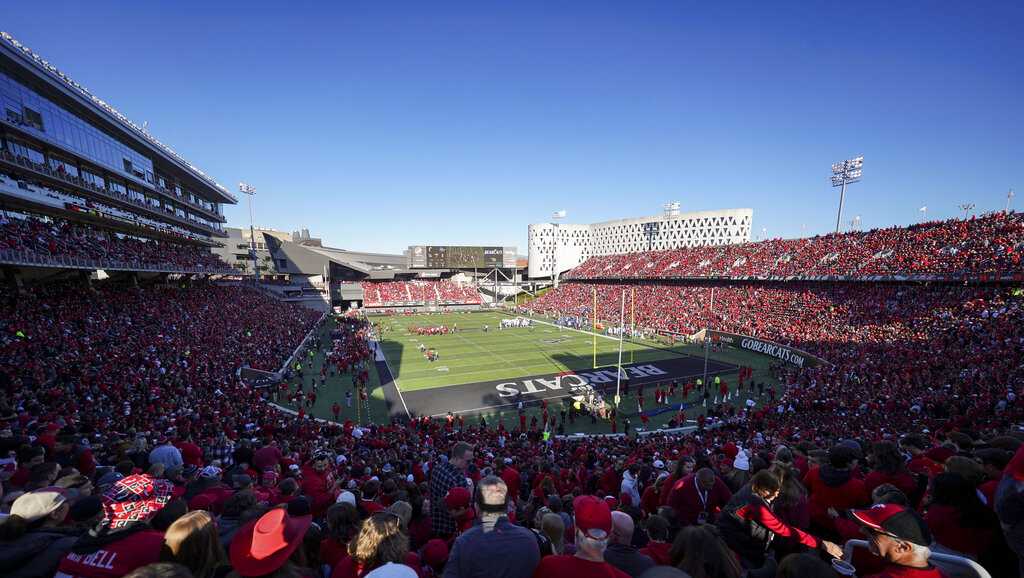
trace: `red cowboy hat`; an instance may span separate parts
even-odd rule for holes
[[[232,567],[242,576],[262,576],[273,572],[282,566],[298,546],[302,545],[302,540],[312,521],[312,517],[308,515],[297,517],[288,516],[284,508],[274,508],[256,520],[250,522],[241,528],[232,541],[229,556]]]

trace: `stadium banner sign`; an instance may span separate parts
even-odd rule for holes
[[[749,336],[712,330],[707,330],[705,334],[712,343],[720,343],[774,358],[799,368],[810,367],[827,364],[827,361],[812,355],[804,351],[770,341]]]

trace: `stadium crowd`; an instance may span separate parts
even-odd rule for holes
[[[111,267],[158,267],[177,270],[223,272],[232,270],[230,266],[209,251],[208,247],[180,244],[149,239],[143,240],[60,219],[43,218],[29,215],[24,217],[0,214],[0,251],[10,251],[18,255],[36,259],[63,258],[87,259]]]
[[[705,409],[726,417],[693,433],[559,437],[515,423],[420,418],[366,426],[275,409],[278,388],[251,387],[239,378],[244,365],[271,372],[283,366],[321,316],[249,288],[196,283],[182,286],[42,285],[0,293],[0,575],[15,577],[278,577],[282,578],[493,577],[832,577],[852,569],[835,562],[845,541],[861,537],[870,543],[850,558],[858,576],[953,577],[957,572],[930,555],[944,552],[976,560],[994,576],[1019,576],[1024,545],[1024,407],[1024,309],[1020,290],[996,285],[718,283],[709,317],[710,285],[637,284],[637,324],[685,334],[707,326],[797,346],[828,362],[802,369],[775,363],[772,370],[783,384],[776,404]],[[323,358],[323,372],[350,373],[361,397],[373,351],[368,321],[345,316],[328,339],[313,338],[286,371],[286,382],[311,370],[307,360]],[[615,320],[624,285],[568,282],[533,302],[528,308],[566,318]],[[965,263],[1003,263],[1018,246],[995,225],[988,245],[971,240],[987,253]],[[371,283],[382,297],[412,293],[400,283]],[[726,259],[758,258],[740,245]]]
[[[364,292],[364,305],[370,307],[392,306],[413,303],[426,303],[441,302],[453,304],[478,304],[482,302],[478,291],[470,285],[463,285],[449,279],[443,280],[381,281],[366,281],[360,282]]]
[[[969,302],[968,316],[949,320],[972,329],[949,336],[948,365],[971,370],[949,387],[901,382],[898,363],[891,363],[889,379],[869,380],[871,365],[861,358],[864,374],[843,375],[846,390],[833,383],[835,369],[792,376],[781,410],[754,412],[692,436],[602,437],[542,442],[537,432],[496,425],[422,420],[365,427],[295,418],[263,404],[263,393],[240,384],[234,373],[245,359],[264,370],[278,367],[314,323],[316,316],[243,288],[200,285],[191,288],[99,289],[46,288],[7,298],[1,374],[3,388],[4,514],[0,527],[0,570],[7,576],[121,576],[126,575],[265,576],[448,576],[656,575],[668,565],[694,576],[833,576],[828,557],[845,538],[868,536],[880,557],[861,552],[854,560],[860,574],[939,576],[934,568],[906,574],[931,547],[974,557],[994,572],[1016,572],[1016,563],[998,522],[1020,529],[1018,479],[1024,479],[1024,452],[1011,460],[1023,437],[1009,428],[1022,414],[1007,380],[1019,380],[1020,312],[1015,302],[998,301],[995,291],[955,288],[923,300],[920,288],[891,291],[889,308],[907,307],[908,317]],[[349,319],[341,340],[366,334],[361,321]],[[370,351],[360,346],[336,361],[353,365]],[[971,341],[997,335],[1013,349],[986,351],[996,340]],[[313,345],[337,356],[338,342]],[[861,315],[870,320],[888,309],[882,305]]]
[[[1024,251],[1024,213],[997,212],[965,220],[934,221],[906,227],[895,227],[788,240],[778,239],[734,245],[691,247],[667,250],[592,257],[565,275],[565,279],[622,279],[785,277],[811,277],[834,276],[854,278],[905,276],[971,276],[1020,273],[1022,266],[1021,256]]]

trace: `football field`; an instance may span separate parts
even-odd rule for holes
[[[340,420],[350,419],[359,423],[383,423],[392,417],[462,415],[469,419],[506,420],[511,428],[520,401],[528,416],[540,415],[540,401],[559,402],[580,393],[580,388],[591,388],[611,404],[619,376],[616,371],[619,344],[617,338],[599,335],[596,339],[596,368],[594,352],[595,340],[591,333],[553,326],[542,319],[534,319],[534,327],[498,329],[501,320],[512,317],[496,312],[463,313],[372,316],[368,318],[379,328],[383,357],[370,372],[369,399],[365,404],[348,404],[346,392],[353,391],[350,374],[330,374],[311,413],[318,418],[333,419],[330,407],[335,401],[342,405]],[[697,345],[678,344],[670,348],[655,342],[623,342],[622,367],[622,414],[636,417],[638,385],[646,388],[646,409],[653,427],[666,423],[675,413],[674,404],[684,403],[689,419],[704,411],[695,392],[686,399],[679,395],[662,406],[652,405],[654,388],[669,383],[681,384],[704,375],[703,349]],[[709,377],[719,375],[733,383],[738,364],[753,366],[755,378],[775,386],[767,358],[738,350],[723,349],[712,351],[707,368]],[[605,421],[576,420],[566,431],[585,432],[606,432],[609,426]],[[409,331],[412,326],[426,327],[442,325],[460,329],[448,335],[418,335]],[[308,388],[319,371],[324,358],[320,353],[310,363],[304,382]],[[420,345],[438,352],[436,361],[429,361],[420,350]],[[334,323],[331,319],[321,330],[321,337],[327,340]]]
[[[382,346],[393,374],[403,391],[516,378],[525,376],[595,369],[594,356],[594,338],[591,334],[534,321],[533,327],[499,329],[500,321],[511,317],[496,313],[456,313],[443,315],[403,315],[370,319],[384,326]],[[625,340],[623,344],[622,364],[638,363],[691,356],[681,351],[635,343]],[[619,340],[608,336],[596,336],[597,368],[613,368],[618,363]],[[458,328],[458,332],[442,335],[418,335],[407,330],[411,326],[428,327],[441,325]],[[437,352],[438,360],[430,362],[420,350],[420,345]]]

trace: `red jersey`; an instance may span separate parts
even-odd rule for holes
[[[163,532],[152,530],[143,530],[128,534],[125,538],[104,545],[93,552],[80,554],[72,552],[66,555],[59,565],[55,578],[119,578],[140,567],[159,561],[161,548],[163,543]]]
[[[606,562],[596,562],[583,559],[575,556],[563,555],[553,555],[542,558],[534,573],[532,578],[553,578],[578,577],[631,578],[626,573]]]

